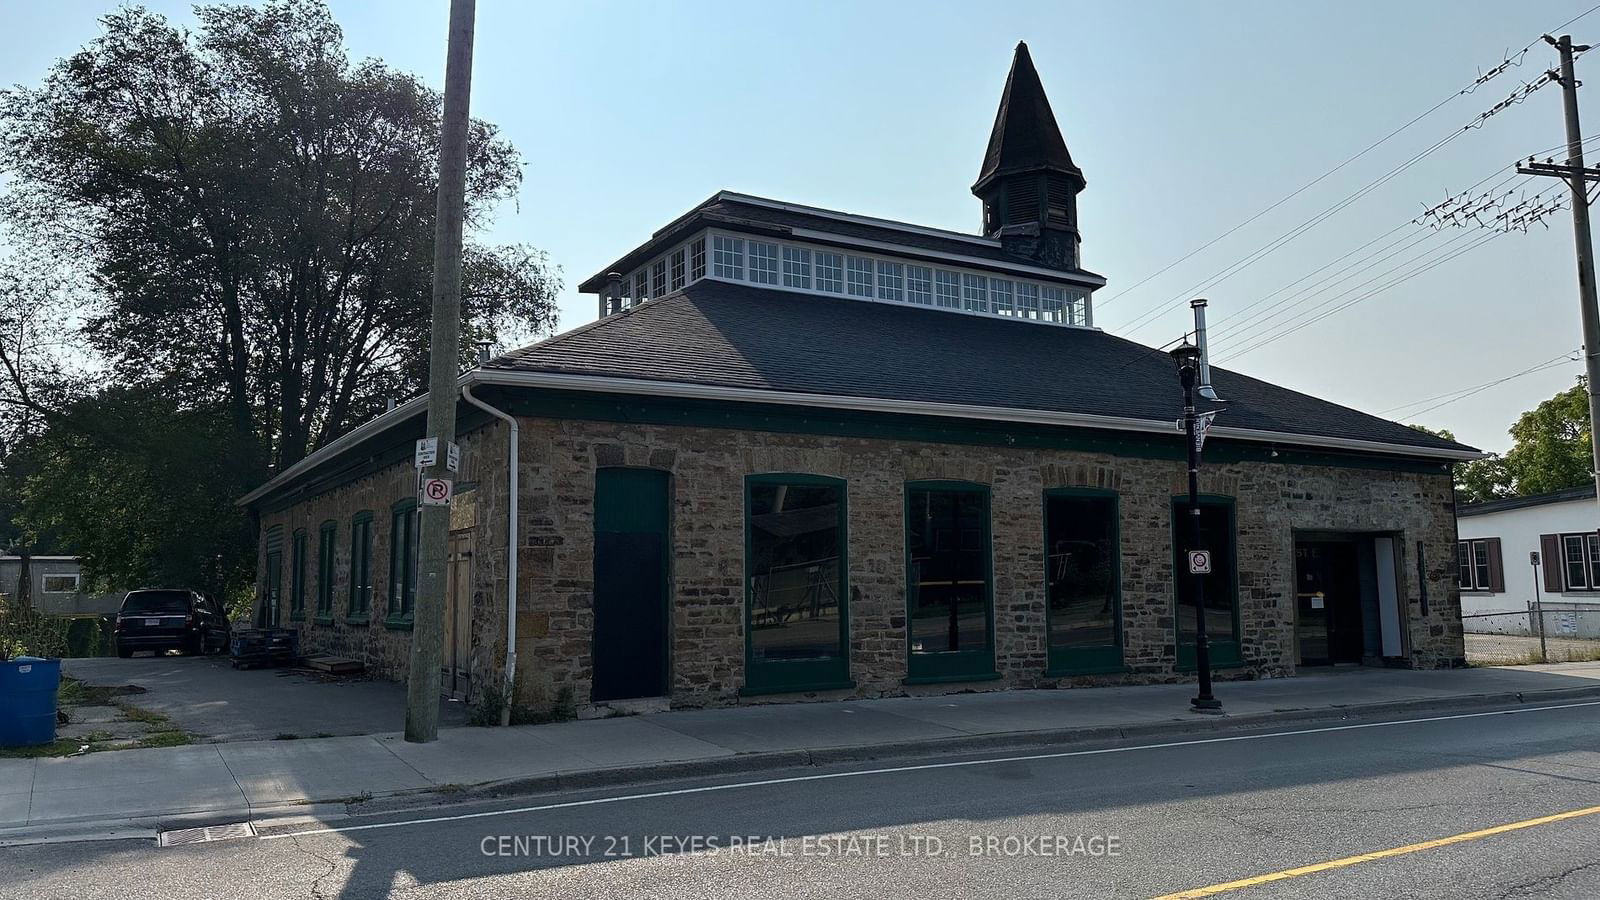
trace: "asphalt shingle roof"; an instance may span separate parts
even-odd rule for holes
[[[1158,421],[1174,420],[1182,410],[1172,359],[1165,353],[1100,331],[1046,325],[704,280],[675,293],[495,359],[488,368],[680,382],[738,388],[1136,418]],[[1225,400],[1218,426],[1379,442],[1429,449],[1473,449],[1361,412],[1214,366],[1212,384]]]

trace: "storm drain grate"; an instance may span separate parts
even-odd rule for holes
[[[171,847],[226,840],[254,837],[256,833],[251,822],[243,822],[210,826],[168,830],[159,835],[159,847]]]

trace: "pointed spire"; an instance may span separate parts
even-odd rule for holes
[[[972,190],[977,195],[994,179],[1007,174],[1030,171],[1058,171],[1076,179],[1080,191],[1085,181],[1082,173],[1072,161],[1025,43],[1019,41],[997,114],[980,175]]]

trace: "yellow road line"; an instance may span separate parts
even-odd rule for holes
[[[1586,816],[1600,814],[1600,805],[1501,825],[1442,838],[1279,871],[1161,896],[1153,900],[1192,900],[1269,883],[1343,868],[1371,861],[1418,852],[1475,840],[1495,835]]]

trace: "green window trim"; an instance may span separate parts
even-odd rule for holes
[[[1197,498],[1201,507],[1223,507],[1227,512],[1228,548],[1232,578],[1230,587],[1231,601],[1231,633],[1224,635],[1207,634],[1212,668],[1237,668],[1243,666],[1240,635],[1242,615],[1238,583],[1237,546],[1238,529],[1236,499],[1227,495],[1201,494]],[[1182,548],[1187,539],[1180,535],[1180,517],[1179,510],[1188,504],[1188,494],[1173,495],[1170,505],[1173,572],[1172,594],[1173,625],[1176,650],[1175,670],[1184,672],[1197,670],[1193,640],[1185,642],[1182,637],[1178,605],[1181,600],[1180,579],[1189,577]]]
[[[307,534],[305,529],[297,529],[292,536],[290,603],[290,621],[304,621],[305,617]]]
[[[745,678],[739,693],[744,696],[796,692],[815,692],[854,688],[849,675],[849,575],[848,482],[842,478],[800,473],[764,473],[746,476],[744,491]],[[839,652],[836,656],[778,661],[756,661],[752,626],[756,601],[752,517],[754,488],[767,485],[836,488],[839,493],[837,520],[838,535],[837,590],[839,613]]]
[[[319,526],[319,543],[317,601],[316,611],[312,620],[314,624],[331,625],[334,619],[333,612],[334,583],[336,572],[337,522],[333,520],[326,520]]]
[[[906,616],[906,684],[934,684],[992,680],[1000,677],[996,667],[992,515],[992,493],[989,485],[968,481],[922,480],[906,482],[903,488],[904,567],[906,586],[903,606]],[[921,653],[913,652],[912,582],[915,562],[912,541],[913,493],[930,492],[979,494],[982,499],[982,517],[980,542],[985,584],[986,642],[982,649]]]
[[[371,616],[372,582],[371,559],[373,542],[372,525],[374,516],[371,511],[364,510],[355,514],[351,520],[351,551],[346,622],[353,625],[370,625]]]
[[[410,628],[414,612],[418,573],[418,544],[420,525],[417,500],[408,498],[397,502],[391,507],[390,540],[390,560],[385,625],[392,628]]]
[[[1084,487],[1057,487],[1044,490],[1042,498],[1045,576],[1046,637],[1047,659],[1045,677],[1122,673],[1127,671],[1124,655],[1121,537],[1120,494],[1114,490]],[[1052,498],[1106,499],[1112,503],[1112,554],[1111,567],[1115,576],[1112,583],[1113,643],[1105,646],[1083,646],[1057,647],[1051,642],[1052,614],[1049,591],[1051,543],[1049,505]]]

